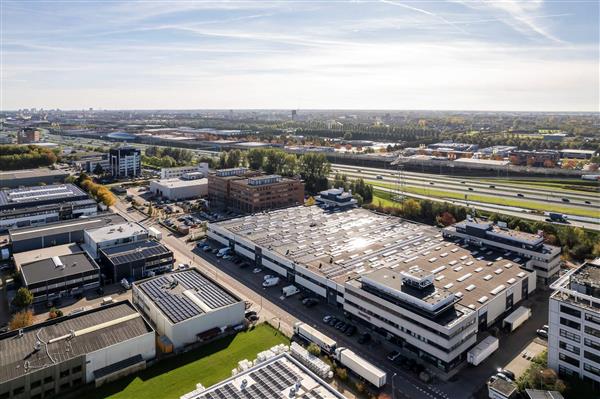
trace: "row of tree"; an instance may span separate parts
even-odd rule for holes
[[[353,195],[358,201],[359,205],[368,204],[372,202],[373,198],[373,187],[371,184],[365,183],[363,179],[361,178],[354,180],[349,180],[346,174],[336,173],[334,179],[332,183],[332,187],[338,188],[342,188],[346,191],[352,191]]]
[[[181,148],[173,147],[162,147],[152,146],[145,149],[145,156],[162,158],[165,157],[170,157],[180,164],[184,165],[189,164],[193,161],[194,157],[194,153],[190,150]]]
[[[116,198],[112,192],[111,193],[109,189],[102,185],[94,182],[89,176],[82,172],[76,181],[79,186],[87,192],[91,194],[96,200],[101,202],[108,206],[113,206],[116,202]]]
[[[3,145],[0,148],[0,170],[10,170],[35,168],[53,165],[59,159],[53,150],[32,145],[28,146]]]

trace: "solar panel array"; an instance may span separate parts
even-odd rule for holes
[[[167,248],[158,242],[150,241],[128,244],[103,250],[114,265],[126,264],[148,258],[153,256],[162,255],[170,252]]]
[[[282,392],[293,385],[298,381],[299,377],[295,372],[281,362],[275,362],[269,364],[250,373],[248,375],[255,383],[240,391],[231,382],[208,392],[202,395],[197,398],[214,399],[267,399],[284,398]]]
[[[159,308],[174,324],[202,314],[205,313],[196,303],[182,293],[188,290],[192,290],[199,299],[211,309],[215,309],[239,302],[239,300],[218,286],[195,270],[190,270],[186,271],[160,276],[141,283],[139,287]]]

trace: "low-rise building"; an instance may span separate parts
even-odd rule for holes
[[[93,259],[76,244],[68,244],[50,248],[20,253],[14,256],[16,269],[20,275],[24,286],[30,290],[34,297],[34,302],[43,302],[50,301],[60,298],[70,297],[81,294],[88,290],[94,289],[100,286],[100,268]]]
[[[591,382],[596,389],[600,389],[600,257],[595,260],[585,263],[580,267],[570,271],[556,281],[551,287],[554,291],[550,297],[548,331],[548,366],[557,371],[560,376],[576,377]]]
[[[17,253],[72,243],[84,243],[84,231],[112,225],[127,223],[121,215],[112,213],[104,213],[93,217],[59,221],[45,224],[44,226],[16,228],[9,230],[9,239],[11,247],[13,253]]]
[[[23,398],[46,398],[65,393],[93,382],[97,385],[145,368],[147,362],[155,357],[155,334],[153,330],[129,302],[123,301],[79,313],[46,321],[21,329],[0,334],[0,398],[12,399]]]
[[[190,269],[147,279],[133,284],[133,302],[150,321],[160,335],[166,335],[177,349],[201,341],[207,332],[215,330],[217,335],[224,329],[238,325],[244,321],[245,302],[228,290],[196,269]]]
[[[142,241],[148,239],[148,232],[146,228],[139,224],[134,222],[129,222],[125,223],[106,226],[84,231],[84,242],[83,247],[94,259],[98,259],[100,250],[129,243]]]
[[[331,386],[287,353],[283,353],[258,364],[208,388],[200,386],[196,390],[182,396],[181,399],[244,398],[261,398],[266,399],[289,398],[317,399],[344,399],[345,397]]]
[[[5,188],[15,188],[23,186],[35,186],[43,183],[46,185],[51,185],[61,183],[63,183],[69,175],[69,173],[63,170],[58,170],[47,168],[39,168],[35,169],[7,171],[0,172],[0,187]]]
[[[165,168],[161,168],[161,179],[168,179],[181,178],[187,175],[191,174],[200,173],[204,176],[201,177],[207,177],[209,170],[208,163],[199,163],[198,165],[190,166],[175,167]]]
[[[302,204],[304,200],[304,184],[300,179],[287,178],[277,175],[268,175],[264,176],[257,176],[231,181],[230,188],[229,208],[246,213],[252,213],[284,207],[287,207]]]
[[[510,152],[509,155],[510,162],[515,165],[525,166],[546,167],[554,167],[560,159],[560,155],[558,151],[548,150],[540,151],[532,150],[516,150]]]
[[[559,151],[560,155],[561,158],[576,159],[590,159],[596,155],[597,151],[593,150],[573,149],[563,149]]]
[[[324,205],[328,207],[342,208],[355,206],[357,204],[357,200],[353,198],[352,193],[350,192],[345,192],[343,188],[332,188],[327,190],[321,191],[318,196],[315,197],[316,202]]]
[[[525,269],[536,272],[538,277],[545,283],[551,281],[557,274],[560,269],[561,261],[561,247],[544,244],[544,237],[540,234],[533,234],[510,229],[486,220],[473,219],[469,217],[468,219],[443,229],[443,236],[450,238],[458,238],[469,244],[481,247],[487,247],[506,252],[505,256],[525,261]]]
[[[487,384],[488,388],[488,397],[491,399],[511,399],[517,396],[517,387],[514,383],[506,381],[500,378],[493,377]]]
[[[106,276],[107,280],[115,282],[120,281],[124,278],[128,280],[138,280],[149,276],[166,272],[172,270],[174,261],[173,252],[159,242],[152,240],[137,240],[137,241],[122,245],[106,247],[99,250],[99,256],[102,265],[102,269]]]
[[[208,196],[208,179],[204,178],[196,179],[168,178],[170,179],[164,179],[151,181],[149,190],[156,196],[176,201],[180,200],[204,197]]]

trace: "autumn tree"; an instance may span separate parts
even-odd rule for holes
[[[33,324],[33,314],[31,310],[24,310],[14,314],[9,323],[9,329],[14,330],[22,328],[29,326]]]

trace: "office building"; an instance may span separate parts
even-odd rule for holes
[[[549,309],[548,352],[548,366],[557,371],[560,376],[577,377],[590,382],[600,391],[600,257],[595,260],[588,262],[576,269],[571,270],[550,286],[554,291],[550,298]]]
[[[34,296],[34,302],[46,302],[60,298],[71,297],[82,294],[88,290],[94,289],[100,286],[100,269],[94,260],[76,244],[67,244],[50,248],[20,253],[14,255],[16,269],[20,274],[24,287],[28,288]]]
[[[596,155],[597,151],[593,150],[573,149],[564,149],[559,151],[561,159],[562,158],[575,159],[586,160],[590,159]]]
[[[110,225],[84,231],[84,241],[83,248],[95,259],[99,259],[99,250],[105,249],[124,244],[146,240],[148,237],[148,230],[139,224],[134,222],[127,222],[116,225]]]
[[[165,168],[161,168],[161,179],[169,179],[180,178],[189,179],[189,177],[197,176],[196,173],[200,173],[203,175],[200,177],[207,177],[209,170],[208,163],[199,163],[198,165],[192,166],[188,166]]]
[[[287,353],[283,353],[258,364],[208,388],[199,386],[196,390],[182,396],[181,399],[245,398],[277,399],[282,398],[325,399],[344,399],[344,396],[310,370]]]
[[[117,246],[105,247],[99,250],[99,256],[102,266],[103,271],[108,281],[118,282],[124,278],[132,281],[141,279],[149,276],[166,272],[172,270],[174,261],[173,252],[163,245],[156,241],[150,240],[137,240],[137,241]]]
[[[326,207],[341,208],[351,207],[356,206],[357,202],[353,197],[351,192],[345,192],[343,188],[332,188],[327,190],[321,191],[318,196],[314,197],[317,203],[322,204]]]
[[[185,180],[181,178],[171,178],[165,179],[151,181],[149,189],[154,195],[163,198],[176,201],[197,198],[206,197],[208,194],[208,179],[205,178]]]
[[[38,399],[63,394],[93,382],[97,385],[145,368],[147,362],[155,357],[155,333],[129,302],[123,301],[72,315],[41,322],[25,328],[0,334],[0,398],[13,399],[27,398]]]
[[[39,129],[27,127],[20,130],[17,135],[17,140],[18,144],[25,144],[36,143],[40,141],[41,135]]]
[[[141,173],[141,152],[139,149],[132,147],[127,146],[123,147],[110,149],[109,154],[110,173],[114,178],[131,177],[138,177]]]
[[[151,278],[133,284],[133,302],[150,321],[158,333],[169,338],[175,348],[181,348],[187,345],[202,341],[203,337],[213,331],[220,333],[222,329],[238,325],[244,321],[245,302],[195,268]]]
[[[56,170],[48,168],[36,168],[38,169],[17,170],[0,172],[0,187],[5,188],[16,188],[24,186],[35,186],[43,183],[46,185],[51,185],[61,183],[69,176],[68,172],[61,170]]]
[[[302,204],[304,200],[304,185],[300,179],[286,178],[276,175],[263,175],[258,172],[253,172],[243,168],[219,170],[215,173],[209,175],[208,186],[208,193],[211,206],[224,207],[241,212],[250,213]]]
[[[126,221],[121,215],[112,213],[106,213],[87,218],[60,221],[49,223],[43,226],[17,228],[9,230],[9,239],[11,247],[13,253],[17,253],[72,243],[84,243],[84,230],[90,229],[94,229],[106,226],[125,223]]]
[[[504,317],[536,288],[536,273],[524,270],[524,260],[504,256],[502,252],[444,240],[439,229],[405,221],[395,217],[381,215],[359,208],[338,212],[331,212],[315,206],[308,207],[300,206],[209,224],[208,237],[226,246],[256,265],[278,274],[289,284],[294,284],[372,325],[374,329],[408,353],[445,371],[450,371],[464,362],[467,351],[477,342],[477,334]]]
[[[508,229],[503,225],[484,220],[470,218],[443,229],[443,236],[451,238],[458,238],[469,244],[481,247],[488,247],[505,252],[505,256],[525,260],[525,269],[535,271],[542,282],[547,283],[553,279],[560,269],[561,261],[561,247],[544,244],[544,237],[540,234],[534,234]]]
[[[19,189],[0,190],[0,230],[29,226],[37,226],[56,221],[77,218],[81,216],[92,216],[96,215],[98,207],[96,202],[89,198],[87,194],[77,187],[71,184],[62,184],[46,186],[36,186]]]
[[[560,155],[558,151],[548,150],[542,151],[517,150],[509,152],[509,159],[513,165],[542,167],[554,167],[560,159]]]
[[[95,173],[98,167],[102,170],[102,173],[108,173],[111,169],[110,159],[107,153],[99,156],[95,157],[88,158],[84,160],[80,161],[81,168],[86,172],[92,174],[90,173]]]

